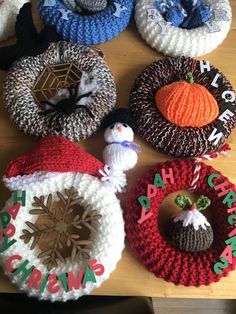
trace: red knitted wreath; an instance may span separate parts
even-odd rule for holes
[[[212,225],[214,233],[214,241],[212,245],[208,250],[194,253],[181,251],[175,248],[162,236],[158,225],[159,207],[166,196],[171,193],[180,190],[188,190],[192,183],[194,170],[196,164],[194,160],[175,160],[158,164],[143,175],[137,182],[131,191],[129,195],[124,216],[126,231],[129,243],[134,253],[144,266],[158,277],[162,278],[177,285],[194,286],[207,285],[213,282],[219,281],[221,277],[226,276],[228,272],[234,269],[233,264],[225,269],[221,275],[217,275],[214,271],[213,266],[217,263],[222,252],[225,248],[228,235],[235,227],[227,222],[228,215],[227,210],[227,206],[222,203],[224,197],[218,197],[217,192],[214,188],[209,187],[207,180],[210,174],[216,173],[221,176],[215,181],[218,184],[227,181],[229,188],[236,193],[236,187],[225,177],[221,173],[210,166],[200,163],[201,167],[199,178],[197,182],[195,192],[198,194],[203,194],[207,196],[211,199],[211,207]],[[164,169],[168,172],[171,167],[175,181],[172,185],[168,181],[165,188],[157,187],[157,196],[151,199],[151,204],[149,210],[153,215],[141,224],[137,223],[141,215],[141,207],[137,199],[141,196],[147,194],[147,185],[153,183],[154,175]],[[234,202],[234,207],[236,206],[236,202]]]

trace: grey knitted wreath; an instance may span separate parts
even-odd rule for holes
[[[155,101],[156,92],[162,87],[176,81],[183,81],[190,70],[193,74],[196,82],[206,87],[216,100],[219,107],[219,113],[222,114],[225,109],[222,103],[222,91],[228,90],[234,91],[232,86],[226,77],[214,67],[210,65],[211,73],[205,72],[201,74],[200,67],[200,61],[190,58],[180,57],[174,58],[170,57],[155,62],[148,66],[136,79],[130,94],[130,108],[138,127],[138,134],[142,137],[157,150],[176,157],[193,157],[202,155],[210,152],[217,151],[224,143],[231,133],[236,124],[236,113],[231,118],[221,125],[223,135],[216,145],[208,140],[214,128],[218,129],[219,119],[214,120],[213,122],[202,127],[180,127],[166,120],[159,110],[156,108]],[[221,85],[217,88],[211,85],[214,77],[217,72],[220,76],[217,82]],[[231,111],[235,112],[235,108],[236,100],[229,104]]]
[[[103,58],[98,52],[91,48],[75,44],[71,44],[66,42],[52,43],[48,50],[44,53],[35,57],[26,57],[21,59],[15,63],[8,73],[4,87],[4,93],[5,105],[12,121],[16,126],[26,134],[32,135],[38,137],[45,137],[51,135],[61,135],[73,141],[82,140],[90,136],[99,129],[102,119],[114,108],[116,101],[116,89],[113,77],[108,67]],[[97,88],[88,99],[88,106],[93,117],[85,110],[76,111],[70,114],[62,114],[57,121],[61,129],[57,130],[55,120],[49,125],[47,116],[41,114],[42,110],[39,103],[36,99],[33,89],[39,77],[44,78],[43,73],[46,67],[61,65],[72,64],[83,73],[96,72]]]

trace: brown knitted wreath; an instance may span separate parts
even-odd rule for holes
[[[114,79],[103,57],[98,51],[93,48],[61,41],[61,42],[51,44],[47,51],[35,57],[25,57],[16,62],[8,73],[4,88],[4,95],[5,105],[11,119],[16,126],[25,133],[38,137],[44,137],[52,135],[61,135],[73,141],[82,140],[90,136],[98,130],[104,117],[112,110],[116,102],[116,88]],[[56,93],[64,91],[71,94],[63,105],[58,101],[52,102],[52,97],[60,97]],[[93,89],[87,89],[91,85]],[[94,79],[94,83],[89,83]],[[83,80],[83,87],[81,83]]]
[[[229,120],[219,124],[218,118],[211,123],[199,128],[195,127],[180,127],[170,122],[164,118],[157,108],[155,102],[155,96],[157,91],[162,87],[176,81],[183,81],[188,72],[192,72],[196,83],[203,85],[215,98],[219,107],[219,116],[225,111],[226,107],[233,108],[236,102],[224,103],[222,97],[222,92],[227,91],[233,91],[233,87],[224,75],[218,71],[215,67],[211,66],[209,71],[205,71],[201,73],[200,61],[191,58],[180,57],[176,58],[167,58],[155,62],[147,67],[137,78],[130,94],[130,108],[138,126],[138,133],[149,143],[156,149],[176,157],[190,157],[202,155],[218,149],[223,144],[230,134],[236,123],[236,115],[231,116]],[[223,134],[219,141],[215,145],[214,141],[208,141],[214,129],[217,129],[216,133],[221,131]],[[211,85],[217,73],[219,74],[217,82],[218,88]]]

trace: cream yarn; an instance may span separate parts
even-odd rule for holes
[[[207,0],[206,3],[211,5],[213,10],[223,10],[227,12],[228,21],[219,18],[212,22],[212,27],[221,29],[220,31],[214,32],[209,32],[209,27],[206,25],[190,30],[174,27],[171,25],[166,25],[168,33],[161,35],[161,28],[160,24],[164,25],[167,23],[159,13],[159,24],[156,22],[148,22],[148,9],[155,8],[155,0],[136,0],[135,14],[135,18],[138,29],[143,38],[151,47],[164,54],[170,56],[184,56],[197,57],[209,53],[222,43],[229,32],[232,18],[232,13],[230,4],[228,0]]]

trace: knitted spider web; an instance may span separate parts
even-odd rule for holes
[[[38,78],[33,88],[33,95],[35,99],[38,103],[45,101],[47,101],[53,97],[59,89],[67,88],[72,85],[79,84],[82,72],[74,63],[64,63],[66,64],[46,65],[44,69]]]
[[[58,266],[59,262],[65,264],[66,260],[65,255],[65,247],[69,252],[69,256],[72,261],[81,258],[90,259],[90,246],[92,245],[93,241],[89,239],[91,231],[96,232],[97,231],[94,226],[94,222],[98,223],[102,216],[95,210],[91,210],[91,205],[87,205],[84,209],[80,205],[81,197],[79,198],[77,193],[73,187],[69,188],[64,190],[65,197],[62,193],[57,192],[58,200],[59,198],[58,206],[55,207],[52,200],[52,194],[49,194],[46,199],[45,196],[35,197],[32,206],[36,207],[28,212],[32,215],[44,216],[44,218],[47,222],[42,223],[37,220],[36,223],[26,222],[26,225],[32,230],[24,229],[22,231],[23,233],[20,237],[26,244],[32,241],[30,249],[33,250],[38,245],[39,251],[38,258],[42,259],[42,264],[46,266],[49,271],[54,267]],[[43,241],[47,244],[43,247],[39,245]],[[81,236],[83,230],[87,237]]]

